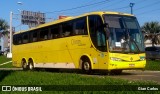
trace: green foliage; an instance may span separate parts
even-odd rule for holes
[[[151,21],[153,22],[147,22],[142,26],[142,30],[146,33],[159,33],[160,31],[160,26],[159,22],[155,22]]]
[[[146,22],[141,28],[144,34],[145,33],[146,34],[144,38],[146,39],[144,40],[148,40],[148,39],[152,41],[152,45],[153,47],[155,43],[156,45],[159,44],[160,44],[160,40],[157,34],[158,33],[160,33],[160,23],[155,21],[156,22],[151,21],[153,22]]]
[[[121,85],[119,88],[123,87],[125,85],[146,85],[154,85],[157,83],[146,81],[132,81],[124,80],[116,78],[112,78],[107,76],[101,75],[87,75],[72,73],[62,73],[54,72],[36,71],[0,71],[0,85],[67,85],[70,87],[73,85],[98,85],[106,85],[106,88],[113,88],[109,85]],[[49,93],[56,94],[145,94],[146,92],[140,91],[102,91],[94,91],[94,88],[93,91],[59,91],[41,92],[11,92],[14,94],[37,94],[51,94]],[[160,92],[148,91],[147,91],[147,94],[153,94],[151,93],[157,94]],[[3,92],[3,94],[8,94],[5,92]],[[126,86],[125,88],[127,88]]]
[[[11,59],[6,57],[7,56],[2,56],[4,55],[0,56],[0,64],[10,61],[11,61]]]
[[[9,27],[8,23],[3,19],[0,19],[0,33],[3,35],[5,35],[9,33],[8,29]],[[1,37],[1,36],[0,35],[0,37]]]
[[[12,60],[9,58],[7,58],[7,57],[2,55],[1,57],[0,55],[0,64],[10,61]],[[0,68],[13,68],[12,63],[11,62],[9,63],[4,65],[0,65]]]
[[[9,63],[4,65],[1,65],[0,68],[14,68],[14,66],[12,66],[12,62]]]
[[[160,71],[160,60],[150,61],[152,60],[147,60],[146,67],[145,69],[147,70]]]

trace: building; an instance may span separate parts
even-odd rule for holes
[[[155,40],[154,45],[155,46],[160,46],[160,33],[155,33],[157,34],[146,34],[144,35],[145,41],[146,42],[144,42],[146,47],[151,46],[152,46],[152,42],[153,38],[155,39],[154,42]]]
[[[0,38],[0,52],[2,49],[2,38]]]
[[[9,47],[9,41],[8,43],[9,39],[8,41],[8,36],[4,36],[0,38],[0,51],[5,51],[5,49]]]

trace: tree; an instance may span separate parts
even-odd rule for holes
[[[151,21],[153,22],[146,22],[142,27],[142,31],[146,34],[148,34],[147,38],[145,35],[145,38],[149,39],[152,41],[152,45],[153,47],[155,43],[156,44],[160,43],[160,39],[159,39],[157,34],[160,33],[160,26],[159,22],[155,22]],[[147,39],[145,39],[145,40],[146,40]]]
[[[142,26],[142,30],[146,33],[153,33],[151,34],[155,33],[159,33],[160,31],[160,26],[159,22],[147,22]]]
[[[0,37],[4,36],[2,35],[6,35],[10,32],[8,30],[9,26],[7,22],[3,19],[0,19]]]

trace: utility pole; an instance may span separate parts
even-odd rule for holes
[[[136,4],[134,3],[130,3],[131,10],[131,14],[133,14],[133,6]]]
[[[13,29],[12,24],[13,16],[13,12],[11,10],[10,15],[10,37],[9,35],[10,39],[9,48],[9,53],[7,54],[7,58],[12,58],[12,50],[13,36]],[[17,4],[22,5],[24,3],[20,2],[17,2]]]
[[[12,22],[13,12],[11,10],[10,15],[10,41],[9,48],[10,46],[9,51],[9,53],[7,55],[8,58],[12,58]]]

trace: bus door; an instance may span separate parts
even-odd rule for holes
[[[96,58],[93,58],[93,61],[96,61],[97,60],[98,65],[98,69],[107,69],[108,67],[108,63],[109,59],[108,58],[107,47],[106,36],[104,31],[103,22],[101,18],[101,16],[97,15],[90,15],[88,19],[89,21],[88,20],[89,24],[89,31],[91,40],[93,45],[94,45],[94,50],[95,48],[94,52],[96,53]]]

